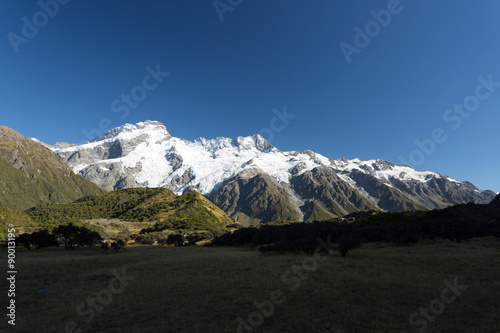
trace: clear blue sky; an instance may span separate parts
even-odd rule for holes
[[[0,5],[0,30],[3,35],[0,45],[0,97],[1,123],[52,145],[55,141],[80,142],[87,140],[84,131],[96,133],[103,119],[110,119],[103,129],[150,119],[163,122],[172,135],[190,140],[203,137],[250,135],[274,125],[272,144],[282,150],[313,150],[334,159],[341,157],[366,159],[379,158],[402,164],[401,156],[419,170],[430,170],[446,174],[461,181],[468,180],[483,189],[500,190],[499,164],[500,87],[478,87],[481,100],[474,97],[480,76],[500,83],[500,2],[492,0],[435,1],[429,0],[375,1],[289,0],[283,1],[245,0],[219,16],[211,0],[165,1],[72,1],[60,6],[54,16],[40,14],[39,1],[3,1]],[[359,35],[357,53],[352,52],[349,64],[340,45],[355,47],[355,26],[372,35],[368,45]],[[150,90],[145,90],[143,80],[148,73],[147,66],[154,70],[158,64],[161,72],[170,73],[159,85],[150,77],[145,81]],[[272,109],[283,110],[284,105],[289,114],[296,115],[283,129]],[[447,112],[455,103],[462,104],[466,100],[474,111]],[[121,95],[133,92],[140,102],[127,106]],[[389,9],[391,20],[381,13],[379,19],[385,22],[375,24],[371,13]],[[28,26],[35,21],[39,26],[36,34]],[[415,139],[428,144],[418,149]],[[431,132],[442,129],[433,140]]]

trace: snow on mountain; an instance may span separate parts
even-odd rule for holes
[[[289,171],[297,164],[305,160],[306,156],[290,158],[267,142],[264,138],[259,135],[240,137],[233,139],[220,137],[215,139],[209,140],[202,138],[192,141],[185,140],[171,136],[162,123],[147,121],[135,125],[127,124],[113,130],[98,138],[79,146],[60,148],[56,145],[51,149],[66,161],[71,167],[75,173],[84,173],[86,169],[98,167],[103,171],[107,171],[107,165],[119,163],[124,170],[136,168],[140,169],[135,176],[137,186],[158,187],[175,187],[176,179],[190,177],[189,181],[174,189],[176,193],[180,194],[188,188],[195,188],[200,192],[207,195],[217,184],[245,169],[254,168],[259,168],[281,182],[287,182],[289,177]],[[105,158],[99,154],[113,145],[128,146],[130,151],[119,155]],[[77,154],[87,158],[74,158]]]
[[[201,138],[191,141],[171,136],[164,125],[155,121],[147,121],[134,124],[126,124],[82,145],[57,144],[50,148],[63,159],[73,170],[104,188],[115,189],[126,187],[166,187],[178,194],[195,189],[205,195],[209,195],[220,187],[227,180],[238,175],[255,175],[255,171],[268,175],[284,188],[293,198],[293,202],[304,202],[293,190],[290,181],[319,167],[325,167],[334,172],[331,177],[335,174],[349,187],[378,207],[386,199],[382,196],[400,195],[428,208],[433,208],[452,203],[470,200],[482,201],[492,200],[493,192],[485,194],[469,183],[459,191],[458,187],[464,184],[443,175],[428,171],[423,172],[417,171],[407,166],[393,164],[379,159],[363,161],[358,159],[349,160],[344,158],[333,160],[312,151],[298,151],[282,152],[259,135],[240,137],[234,139],[221,137],[210,139]],[[440,196],[447,194],[448,198],[441,202]],[[382,191],[381,186],[391,189]],[[474,198],[475,189],[479,199]],[[321,180],[313,180],[319,184]],[[251,169],[250,173],[243,172]]]
[[[426,182],[432,178],[437,178],[444,177],[450,181],[457,183],[459,182],[447,176],[444,176],[434,172],[426,171],[423,172],[415,170],[408,166],[404,165],[396,165],[379,159],[362,161],[358,159],[348,160],[343,158],[335,160],[333,164],[335,169],[340,170],[344,173],[351,173],[354,169],[374,176],[391,184],[391,178],[398,178],[402,180],[414,180],[420,182]]]

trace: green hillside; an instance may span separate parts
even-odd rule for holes
[[[2,239],[6,236],[9,225],[14,225],[18,229],[24,230],[26,228],[34,227],[35,223],[30,216],[25,213],[10,208],[4,207],[0,207],[0,239]]]
[[[241,224],[248,225],[281,220],[287,220],[291,221],[300,219],[300,211],[295,207],[288,194],[277,182],[268,175],[264,173],[258,173],[250,177],[243,172],[225,181],[218,192],[209,197],[219,207],[227,212]]]
[[[72,203],[47,203],[29,209],[25,212],[35,221],[40,224],[57,224],[68,219],[88,220],[93,219],[118,219],[123,221],[138,222],[157,221],[155,230],[167,229],[181,229],[202,230],[234,223],[233,219],[197,192],[193,191],[181,196],[176,195],[168,189],[162,188],[131,188],[93,195],[82,198]]]
[[[334,214],[325,209],[326,208],[321,207],[319,202],[310,201],[305,204],[302,208],[302,209],[304,213],[304,221],[308,222],[313,221],[327,220],[330,219],[337,217],[338,216]]]
[[[45,202],[71,202],[83,196],[103,192],[98,186],[78,175],[74,174],[68,166],[55,154],[43,145],[24,137],[15,131],[4,126],[0,126],[0,207],[9,207],[19,210],[23,210]]]

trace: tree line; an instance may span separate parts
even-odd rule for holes
[[[317,248],[318,238],[327,239],[336,244],[336,248],[341,256],[346,256],[349,251],[365,243],[374,242],[388,242],[400,245],[412,244],[425,240],[446,239],[457,242],[467,241],[473,238],[491,236],[500,238],[500,220],[479,220],[460,218],[453,216],[437,215],[431,218],[432,214],[426,214],[425,218],[416,216],[409,216],[403,217],[399,220],[394,220],[399,216],[394,214],[389,218],[382,216],[371,219],[365,219],[363,224],[359,222],[349,223],[345,222],[317,221],[310,223],[296,223],[285,225],[263,225],[255,227],[243,228],[237,230],[232,233],[227,233],[214,239],[211,244],[215,246],[227,246],[250,245],[257,248],[262,252],[276,252],[281,253],[290,252],[297,253],[301,252],[312,253]]]
[[[23,233],[16,237],[16,244],[23,247],[27,248],[28,250],[34,247],[37,249],[59,246],[63,246],[68,250],[72,250],[78,246],[93,246],[100,243],[104,240],[99,233],[84,226],[81,226],[71,223],[63,225],[59,225],[51,231],[44,229],[30,233]]]

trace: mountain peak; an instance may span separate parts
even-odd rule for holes
[[[133,125],[131,124],[126,124],[123,126],[127,126],[137,129],[146,129],[144,128],[157,129],[167,131],[167,130],[164,124],[158,121],[155,121],[147,120],[143,122],[139,122]]]
[[[160,122],[156,121],[146,120],[146,121],[133,124],[128,123],[116,128],[112,129],[106,133],[88,142],[97,142],[118,137],[129,139],[131,139],[144,133],[153,134],[151,133],[156,133],[161,136],[167,137],[171,137],[166,128],[165,125]]]
[[[254,135],[245,137],[239,136],[232,140],[232,144],[237,147],[241,149],[250,149],[255,148],[259,151],[264,152],[268,152],[275,148],[265,139],[259,134]]]
[[[271,144],[263,137],[259,134],[256,134],[252,136],[256,146],[259,150],[264,152],[268,152],[276,148]]]

